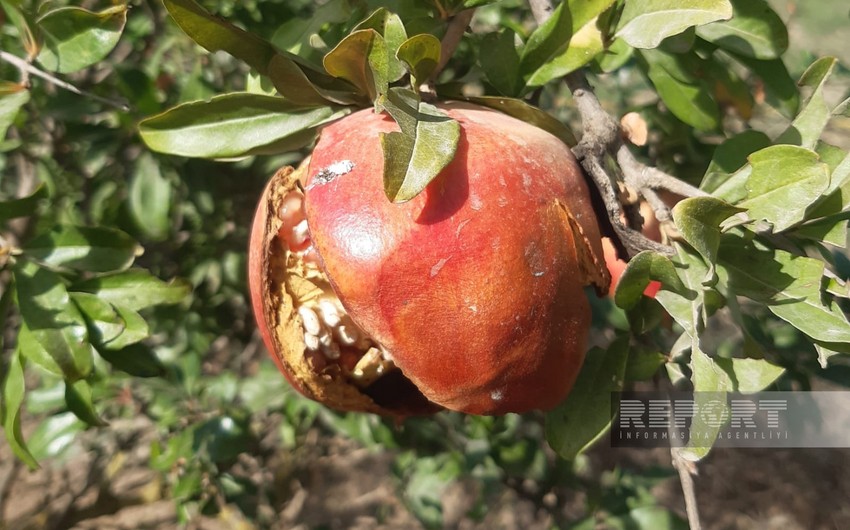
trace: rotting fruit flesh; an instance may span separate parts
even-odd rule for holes
[[[583,289],[591,284],[604,294],[609,283],[597,224],[584,178],[568,147],[549,133],[496,111],[464,103],[446,103],[438,106],[462,126],[456,157],[422,193],[404,204],[391,203],[384,194],[381,134],[399,129],[390,117],[364,109],[324,128],[310,160],[297,171],[283,170],[271,180],[259,205],[252,236],[249,264],[254,311],[266,343],[284,374],[299,391],[334,408],[401,416],[426,413],[444,408],[475,414],[497,414],[552,408],[567,395],[580,368],[590,325],[590,309]]]

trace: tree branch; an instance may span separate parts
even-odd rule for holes
[[[600,190],[611,223],[630,258],[642,250],[652,250],[669,255],[673,252],[671,247],[654,242],[623,223],[623,209],[616,192],[617,179],[621,178],[626,187],[641,195],[652,208],[657,219],[663,222],[671,219],[670,209],[655,190],[665,190],[684,197],[707,196],[708,194],[656,168],[648,166],[637,160],[624,142],[618,121],[604,110],[583,72],[575,71],[565,76],[565,81],[572,95],[582,121],[582,137],[573,151],[582,166]],[[553,12],[553,3],[548,0],[528,0],[537,24],[542,24]],[[609,176],[605,166],[609,157],[616,161],[622,175]]]
[[[86,97],[112,107],[126,112],[130,110],[130,106],[125,103],[102,97],[87,91],[82,90],[67,82],[37,68],[25,60],[7,52],[0,50],[0,59],[16,67],[22,74],[22,79],[26,79],[25,74],[30,74],[46,81],[55,86],[69,91],[81,96]]]
[[[439,75],[448,63],[462,39],[465,32],[470,23],[476,8],[470,8],[457,13],[449,20],[446,32],[441,42],[441,47],[440,60],[437,66],[431,74],[426,83],[431,86]]]

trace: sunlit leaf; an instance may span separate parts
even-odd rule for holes
[[[129,267],[141,250],[134,239],[120,230],[103,227],[59,226],[52,230],[37,236],[22,247],[27,255],[52,267],[77,269],[92,272],[109,272]]]
[[[63,7],[48,12],[37,21],[44,42],[38,60],[45,69],[61,73],[71,73],[90,66],[104,59],[118,43],[127,19],[127,4],[120,4],[96,13],[79,7]]]
[[[403,202],[411,199],[421,192],[439,173],[453,159],[460,136],[460,125],[434,106],[420,101],[418,95],[411,91],[404,89],[393,88],[380,103],[399,125],[401,132],[381,133],[381,140],[384,156],[384,186],[387,197],[394,202]]]
[[[710,266],[717,261],[717,251],[719,246],[721,233],[720,224],[731,216],[744,210],[712,197],[695,197],[680,201],[672,210],[673,218],[679,231],[684,239],[701,255]]]
[[[122,272],[95,277],[72,285],[70,290],[91,293],[110,303],[137,311],[159,304],[175,304],[184,301],[191,292],[191,286],[188,282],[181,280],[175,280],[171,282],[164,282],[142,269],[131,269]]]
[[[91,371],[93,366],[93,352],[88,340],[87,326],[83,317],[71,300],[63,281],[57,274],[26,260],[19,260],[14,267],[15,286],[21,317],[35,341],[43,348],[61,369],[65,377],[72,380],[85,378]]]
[[[759,131],[749,130],[740,133],[726,140],[715,149],[712,160],[703,178],[700,188],[710,193],[714,192],[736,172],[748,163],[748,155],[771,145],[770,137]],[[741,191],[742,197],[747,193],[742,185]]]
[[[376,30],[369,29],[356,31],[347,36],[332,50],[325,57],[323,61],[324,66],[328,73],[334,76],[348,81],[356,87],[372,101],[376,101],[379,96],[386,94],[388,86],[389,74],[389,58],[387,45],[383,37]]]
[[[129,185],[128,208],[137,228],[143,232],[150,240],[160,241],[168,237],[171,227],[172,185],[162,173],[160,165],[150,153],[142,153],[136,162]]]
[[[799,85],[811,89],[811,93],[799,114],[785,132],[776,139],[775,143],[779,144],[783,143],[797,145],[811,149],[816,147],[818,139],[832,116],[832,109],[827,102],[824,95],[824,89],[826,82],[830,77],[837,63],[837,59],[830,57],[824,57],[813,63],[800,78]]]
[[[411,37],[400,44],[396,55],[398,59],[402,61],[416,81],[415,86],[428,79],[439,64],[441,51],[441,45],[439,39],[430,34],[424,33]]]
[[[772,223],[776,232],[783,231],[805,219],[807,209],[826,191],[829,185],[829,174],[828,167],[820,161],[817,153],[804,148],[787,145],[775,145],[752,154],[749,158],[753,170],[747,181],[748,197],[740,206],[748,209],[748,214],[755,219],[764,219]]]
[[[649,251],[643,251],[632,257],[618,283],[614,299],[618,306],[625,309],[630,309],[640,300],[644,291],[651,281],[659,281],[665,287],[691,298],[695,293],[690,293],[680,279],[672,262],[665,256]]]
[[[336,110],[330,107],[307,108],[292,104],[284,99],[248,93],[233,93],[215,97],[208,101],[187,103],[173,108],[161,114],[142,121],[139,126],[141,137],[150,148],[159,152],[192,157],[215,158],[227,158],[274,151],[283,152],[296,149],[310,142],[319,126],[343,116],[348,110]]]
[[[667,37],[680,33],[688,28],[731,18],[733,14],[732,4],[727,0],[629,0],[625,5],[615,36],[622,38],[632,46],[638,48],[655,48]]]
[[[603,36],[597,25],[597,19],[594,18],[583,26],[575,31],[565,51],[553,57],[529,76],[526,83],[529,86],[541,86],[553,80],[579,69],[591,61],[599,54],[603,52],[605,48]]]
[[[14,120],[22,106],[26,104],[30,98],[30,92],[19,85],[6,84],[3,91],[0,91],[0,142],[4,139],[9,128],[13,124]],[[4,212],[0,209],[0,219],[7,218]]]

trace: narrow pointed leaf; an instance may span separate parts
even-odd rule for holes
[[[710,193],[715,191],[737,171],[747,164],[749,155],[771,145],[770,138],[764,133],[752,130],[747,130],[728,139],[715,149],[712,160],[699,187]]]
[[[576,145],[577,141],[571,130],[562,122],[541,109],[531,105],[519,99],[496,96],[479,96],[475,97],[462,97],[452,98],[477,104],[494,109],[542,129],[557,137],[570,146]]]
[[[576,381],[567,399],[546,415],[546,440],[562,459],[573,460],[579,454],[607,432],[614,417],[614,409],[611,403],[613,393],[623,390],[625,371],[630,349],[628,336],[621,336],[612,343],[607,350],[595,348],[589,352]]]
[[[75,416],[90,426],[104,426],[108,424],[101,419],[94,407],[92,399],[92,392],[91,385],[85,380],[81,380],[74,382],[66,382],[65,397],[65,401],[68,408]]]
[[[115,368],[136,377],[142,377],[146,378],[163,376],[166,372],[166,368],[149,347],[143,344],[138,343],[119,349],[99,349],[98,351],[102,358],[112,365]]]
[[[776,59],[784,53],[788,46],[788,32],[783,21],[765,0],[731,0],[734,16],[729,20],[712,23],[698,27],[696,31],[698,36],[723,48],[741,55],[763,60]]]
[[[150,148],[160,152],[191,157],[214,158],[227,158],[245,156],[259,152],[268,152],[269,147],[288,140],[299,140],[293,144],[287,144],[279,149],[292,149],[303,146],[311,140],[316,128],[345,114],[348,110],[336,110],[330,107],[303,108],[280,98],[247,93],[233,93],[215,97],[208,101],[187,103],[173,108],[164,113],[142,121],[139,126],[141,137]]]
[[[515,32],[509,28],[499,33],[492,33],[485,36],[481,43],[479,55],[479,62],[488,80],[498,92],[505,96],[512,97],[518,96],[521,90],[519,74],[519,57],[514,43],[515,37]]]
[[[720,110],[703,80],[694,75],[701,67],[699,58],[694,55],[672,54],[658,50],[644,50],[639,53],[640,64],[655,87],[662,101],[678,119],[700,130],[708,131],[718,128],[720,124]]]
[[[39,204],[48,197],[48,191],[45,185],[39,185],[33,193],[26,197],[5,201],[0,201],[0,222],[13,218],[26,217],[36,214]]]
[[[92,272],[109,272],[127,268],[142,251],[134,239],[120,230],[102,227],[58,226],[52,230],[35,237],[23,247],[25,254],[51,267],[75,269]]]
[[[141,153],[136,161],[129,185],[127,206],[130,214],[137,228],[149,238],[154,241],[161,241],[168,237],[171,227],[172,185],[162,173],[161,167],[150,153]]]
[[[460,125],[434,106],[421,102],[413,91],[393,88],[380,103],[400,126],[401,131],[381,134],[381,140],[384,156],[384,186],[387,197],[394,202],[402,202],[412,199],[424,189],[454,157],[460,136]]]
[[[139,269],[131,269],[123,272],[96,277],[72,285],[71,290],[91,293],[110,303],[137,311],[159,304],[175,304],[184,301],[191,292],[192,288],[188,282],[181,280],[175,280],[171,282],[165,282],[153,276],[149,272]]]
[[[6,90],[0,90],[0,143],[4,139],[9,128],[13,123],[19,111],[30,99],[30,92],[19,85],[11,84],[4,85],[0,82],[0,87],[4,87]],[[4,217],[4,213],[0,209],[0,218]]]
[[[732,4],[727,0],[631,0],[626,3],[620,19],[616,36],[622,38],[632,46],[638,48],[655,48],[667,37],[678,34],[690,27],[732,18],[733,12]]]
[[[121,335],[125,328],[124,321],[112,305],[92,293],[70,292],[71,298],[88,323],[89,334],[91,342],[96,345],[106,343]]]
[[[815,148],[822,132],[832,116],[832,109],[827,102],[824,95],[824,87],[838,63],[837,59],[830,57],[825,57],[816,61],[803,73],[798,84],[811,89],[811,93],[800,112],[786,131],[776,139],[775,143],[797,145],[811,149]]]
[[[37,21],[44,42],[37,59],[46,70],[62,73],[71,73],[88,67],[104,59],[118,43],[127,19],[127,4],[121,4],[96,13],[79,7],[64,7],[48,12]]]
[[[59,276],[26,260],[19,260],[13,269],[17,299],[22,320],[29,330],[35,340],[50,356],[61,369],[66,379],[74,380],[84,378],[91,372],[93,365],[92,347],[89,343],[86,323],[81,313],[72,303],[66,287]]]
[[[19,350],[14,350],[9,360],[5,378],[2,385],[2,399],[0,403],[0,416],[2,420],[6,441],[13,453],[31,469],[40,467],[28,448],[21,429],[21,410],[26,392],[23,360]]]
[[[587,64],[605,50],[603,35],[597,25],[597,19],[594,18],[574,33],[565,51],[555,56],[531,74],[527,79],[526,84],[531,87],[541,86],[576,70]]]

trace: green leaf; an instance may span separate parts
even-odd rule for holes
[[[761,79],[766,102],[781,112],[784,116],[791,118],[796,115],[799,105],[799,94],[797,84],[788,71],[782,59],[766,60],[758,60],[740,56],[735,56],[736,60],[742,63]]]
[[[451,97],[455,99],[473,103],[491,108],[535,126],[552,134],[570,146],[576,145],[577,141],[571,130],[562,122],[541,109],[531,105],[519,99],[494,96],[479,96],[475,97]]]
[[[808,209],[827,189],[830,181],[828,167],[820,161],[816,152],[804,148],[788,145],[774,145],[749,156],[752,172],[747,180],[748,197],[739,205],[749,210],[749,217],[756,219],[764,219],[772,223],[776,232],[785,230],[804,220]]]
[[[345,115],[349,110],[336,110],[330,107],[304,108],[280,98],[247,93],[233,93],[215,97],[208,101],[186,103],[142,121],[139,126],[141,137],[150,148],[159,152],[192,157],[215,158],[228,158],[293,150],[309,143],[318,127]]]
[[[765,0],[731,0],[733,7],[733,17],[729,20],[704,25],[697,28],[697,35],[704,39],[732,52],[757,59],[765,60],[779,58],[788,48],[788,32],[782,20]]]
[[[743,394],[755,393],[763,390],[775,382],[786,370],[782,367],[775,365],[763,359],[735,358],[718,358],[714,359],[715,364],[721,368],[728,376],[732,389]]]
[[[633,351],[629,356],[625,369],[624,376],[625,381],[629,382],[644,381],[652,378],[667,361],[667,356],[657,351]]]
[[[157,162],[150,153],[143,152],[136,161],[129,185],[127,205],[131,216],[137,228],[149,238],[154,241],[162,241],[168,237],[171,227],[171,219],[170,214],[172,199],[172,185],[163,175]]]
[[[102,227],[58,226],[50,231],[37,236],[28,242],[23,248],[25,254],[51,267],[73,269],[91,272],[108,272],[125,269],[131,265],[137,255],[141,254],[141,249],[133,238],[120,230]]]
[[[709,265],[709,274],[713,275],[713,265],[717,260],[717,253],[721,237],[720,227],[721,223],[733,215],[744,210],[712,197],[696,197],[683,200],[676,204],[672,211],[674,221],[681,235],[705,260]]]
[[[30,362],[47,372],[60,377],[64,377],[67,372],[77,377],[79,375],[72,359],[68,359],[60,357],[54,359],[42,345],[29,329],[25,322],[22,322],[18,330],[17,340],[21,355]],[[62,361],[62,365],[58,364]]]
[[[812,89],[811,94],[803,106],[802,110],[785,132],[780,135],[774,142],[778,144],[786,143],[814,149],[824,129],[832,116],[832,109],[827,102],[824,95],[824,88],[838,61],[832,57],[825,57],[816,61],[804,72],[799,81],[798,85]]]
[[[70,287],[72,291],[86,292],[94,294],[100,298],[117,306],[124,307],[137,311],[159,304],[176,304],[182,302],[190,294],[192,289],[191,284],[183,280],[177,280],[167,283],[153,276],[145,270],[139,269],[131,269],[122,272],[95,277],[75,284]]]
[[[407,40],[406,30],[399,16],[389,11],[385,8],[379,8],[365,20],[355,26],[352,31],[372,29],[383,37],[387,54],[387,79],[390,84],[397,81],[405,74],[405,68],[397,57],[397,52],[401,44]]]
[[[28,196],[23,198],[6,201],[0,201],[0,222],[14,218],[31,216],[35,214],[40,203],[47,198],[49,193],[47,187],[42,184],[38,186],[35,191]]]
[[[35,30],[36,22],[30,15],[28,11],[22,10],[21,0],[0,0],[0,7],[5,13],[7,18],[14,26],[18,33],[19,38],[24,49],[28,56],[33,57],[37,55],[40,47]],[[0,140],[4,136],[0,133]]]
[[[413,77],[412,86],[417,86],[429,78],[438,65],[441,57],[441,44],[438,38],[428,33],[422,33],[409,38],[399,45],[396,55],[398,59],[402,62]]]
[[[113,307],[123,322],[124,327],[121,333],[113,339],[104,343],[104,348],[115,350],[124,348],[130,345],[135,344],[145,339],[150,336],[150,330],[148,325],[144,318],[136,311],[116,303]]]
[[[48,417],[40,423],[29,438],[29,446],[32,453],[38,460],[52,458],[58,456],[70,448],[74,441],[77,434],[85,430],[86,425],[70,412],[64,412]]]
[[[262,75],[266,75],[269,63],[277,51],[266,41],[227,22],[222,18],[213,16],[193,0],[163,0],[164,5],[173,19],[184,32],[198,44],[211,52],[224,51],[245,62]]]
[[[0,86],[0,142],[4,139],[9,128],[13,123],[19,111],[30,99],[30,92],[21,86],[3,82]],[[0,210],[0,219],[7,218],[4,211]]]
[[[692,347],[690,364],[692,372],[691,379],[694,391],[694,399],[697,410],[706,410],[714,413],[714,418],[707,418],[705,413],[698,414],[694,417],[690,426],[690,440],[687,446],[681,449],[681,453],[684,458],[691,461],[699,461],[707,455],[716,440],[722,426],[716,419],[729,416],[729,410],[725,400],[717,396],[735,390],[728,374],[715,361],[696,345]]]
[[[596,18],[612,5],[613,0],[567,0],[559,5],[548,19],[530,35],[522,51],[520,72],[524,80],[535,78],[537,83],[555,69],[563,69],[566,63],[575,62],[577,51],[571,52],[570,47],[588,49],[588,43],[596,40],[592,30],[596,30]],[[547,64],[554,60],[561,65],[552,67]],[[577,35],[583,31],[582,37]],[[537,72],[542,68],[543,72]]]
[[[749,155],[771,145],[770,137],[759,131],[749,130],[740,133],[724,141],[715,151],[701,183],[700,188],[710,193],[714,192],[737,171],[747,164]],[[742,185],[741,198],[745,197],[746,191]]]
[[[333,76],[346,80],[355,86],[373,102],[386,93],[388,88],[389,68],[387,46],[382,36],[376,31],[370,29],[353,32],[342,40],[339,44],[324,57],[323,62],[326,71]]]
[[[37,58],[40,64],[47,70],[62,73],[71,73],[88,67],[104,59],[118,43],[127,19],[127,4],[120,4],[95,13],[79,7],[65,7],[50,11],[40,18],[37,23],[44,41],[41,51]]]
[[[88,323],[89,336],[92,343],[96,345],[103,344],[113,340],[119,336],[125,329],[124,321],[112,305],[106,301],[93,294],[78,292],[70,292],[69,295]]]
[[[579,29],[575,31],[565,51],[555,56],[527,77],[526,84],[531,87],[542,86],[551,81],[559,78],[578,69],[587,64],[604,51],[605,45],[602,33],[597,26],[597,19],[594,18]]]
[[[546,415],[545,433],[547,441],[561,458],[572,460],[606,432],[610,426],[615,414],[612,404],[612,393],[623,390],[625,371],[630,349],[628,336],[619,336],[607,349],[593,348],[588,354],[576,381],[566,400]]]
[[[727,0],[629,0],[625,5],[616,34],[635,48],[655,48],[667,37],[680,33],[692,26],[698,26],[721,20],[729,20],[733,15],[733,5]]]
[[[102,358],[115,368],[136,377],[148,378],[165,376],[166,368],[152,350],[147,346],[141,343],[137,343],[119,349],[99,348],[98,352]]]
[[[80,380],[75,382],[66,382],[65,397],[65,401],[69,410],[82,421],[91,426],[104,426],[108,424],[101,419],[94,407],[92,399],[92,392],[91,385],[85,380]]]
[[[66,379],[75,380],[84,378],[91,372],[93,365],[92,348],[88,341],[87,327],[84,318],[73,304],[64,284],[59,276],[26,260],[19,260],[13,269],[17,299],[22,320],[29,330],[35,340],[49,355],[61,369]]]
[[[20,414],[26,391],[25,385],[24,364],[19,349],[12,351],[2,388],[2,401],[0,401],[0,417],[2,421],[6,440],[13,453],[31,469],[40,467],[28,448],[21,430],[21,419]]]
[[[694,54],[671,54],[658,50],[644,50],[639,53],[640,63],[664,103],[679,120],[700,130],[707,131],[717,129],[720,124],[720,111],[705,83],[694,75],[702,68],[700,59]]]
[[[488,80],[498,92],[505,96],[518,96],[521,90],[519,72],[519,57],[515,44],[516,33],[509,28],[499,33],[490,33],[483,38],[479,50],[478,59],[482,69]]]
[[[644,291],[651,281],[660,281],[664,287],[680,293],[684,296],[693,296],[681,281],[671,260],[665,256],[651,251],[642,251],[630,260],[617,286],[614,297],[615,303],[620,307],[628,310],[635,306],[640,300]]]
[[[769,248],[755,242],[744,242],[738,236],[726,236],[721,245],[718,267],[723,269],[728,277],[730,291],[767,305],[768,309],[777,316],[816,340],[824,342],[850,343],[850,324],[842,310],[834,301],[826,299],[821,287],[823,281],[824,263],[819,260],[795,255],[779,249]]]
[[[405,202],[419,194],[451,161],[454,157],[460,137],[460,125],[434,106],[420,101],[418,95],[410,90],[393,88],[380,103],[399,125],[401,132],[381,133],[381,140],[384,156],[384,186],[387,197],[394,202]]]

